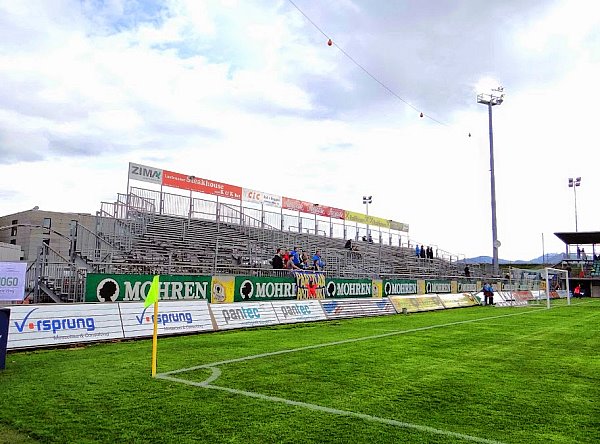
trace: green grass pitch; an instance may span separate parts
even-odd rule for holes
[[[8,443],[328,443],[600,443],[600,300],[587,299],[568,306],[512,308],[477,307],[442,311],[174,337],[159,337],[158,370],[166,379],[150,377],[151,342],[147,340],[106,343],[66,349],[8,353],[6,370],[0,373],[0,443]]]

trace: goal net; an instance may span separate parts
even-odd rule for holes
[[[505,287],[510,288],[512,297],[516,304],[514,305],[528,305],[533,304],[538,305],[545,304],[549,309],[553,302],[564,301],[570,306],[570,292],[568,271],[549,267],[537,269],[531,269],[511,268],[509,275],[509,282]]]

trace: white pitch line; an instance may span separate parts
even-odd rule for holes
[[[344,410],[337,409],[278,397],[270,396],[254,392],[245,391],[226,387],[210,385],[208,380],[215,380],[220,374],[220,369],[213,368],[213,375],[208,379],[202,382],[196,382],[183,379],[177,378],[163,374],[156,376],[157,378],[193,386],[224,391],[230,393],[259,399],[267,401],[280,403],[292,406],[306,408],[314,411],[318,411],[341,416],[353,417],[368,421],[375,422],[397,427],[415,430],[422,432],[456,438],[471,442],[487,444],[503,444],[503,442],[435,428],[427,426],[409,423],[381,417]]]
[[[287,349],[226,360],[187,368],[179,369],[162,373],[159,375],[170,375],[207,368],[210,368],[232,363],[291,353],[320,348],[357,342],[393,336],[445,327],[477,322],[488,320],[534,313],[536,311],[523,311],[525,312],[514,313],[480,318],[422,327],[412,329],[396,331],[374,335],[331,342],[318,344],[291,349]]]
[[[198,387],[224,391],[230,393],[309,409],[342,416],[354,417],[373,422],[377,422],[398,427],[407,428],[423,432],[457,438],[472,442],[488,444],[503,444],[502,442],[421,425],[384,418],[297,401],[225,387],[210,385],[220,377],[222,371],[216,366],[232,363],[289,353],[374,339],[456,325],[534,313],[537,311],[527,311],[460,321],[393,332],[314,345],[254,355],[228,360],[157,374],[156,378]],[[170,376],[171,375],[200,369],[209,369],[213,372],[210,377],[200,383]],[[541,307],[540,311],[545,310]]]

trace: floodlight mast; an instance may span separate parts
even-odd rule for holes
[[[499,275],[499,270],[498,249],[500,245],[497,235],[496,208],[495,179],[494,163],[493,140],[492,111],[492,107],[503,103],[504,98],[503,87],[499,85],[496,89],[492,89],[492,94],[477,94],[477,102],[488,106],[489,128],[490,160],[491,201],[492,219],[493,256],[492,266],[494,275]]]
[[[575,178],[569,178],[568,181],[568,186],[573,188],[574,192],[575,217],[575,224],[576,232],[578,232],[578,224],[577,211],[577,207],[576,188],[581,185],[581,177],[577,177]]]

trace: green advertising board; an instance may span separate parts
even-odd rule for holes
[[[459,280],[457,284],[457,291],[460,293],[467,292],[472,293],[476,292],[480,289],[476,280]]]
[[[326,281],[325,298],[349,298],[372,297],[373,293],[371,279],[343,279],[327,278]]]
[[[383,296],[408,295],[417,294],[417,280],[411,279],[384,279],[383,282]]]
[[[429,294],[430,293],[452,293],[452,286],[451,281],[445,280],[425,280],[425,292]]]
[[[244,276],[235,276],[234,302],[253,301],[261,301],[278,300],[297,299],[297,291],[295,278],[289,277],[266,277]]]
[[[87,274],[85,302],[113,302],[130,301],[137,302],[145,300],[154,275],[116,274],[91,274]],[[212,276],[160,275],[160,283],[159,296],[160,300],[210,300]]]

